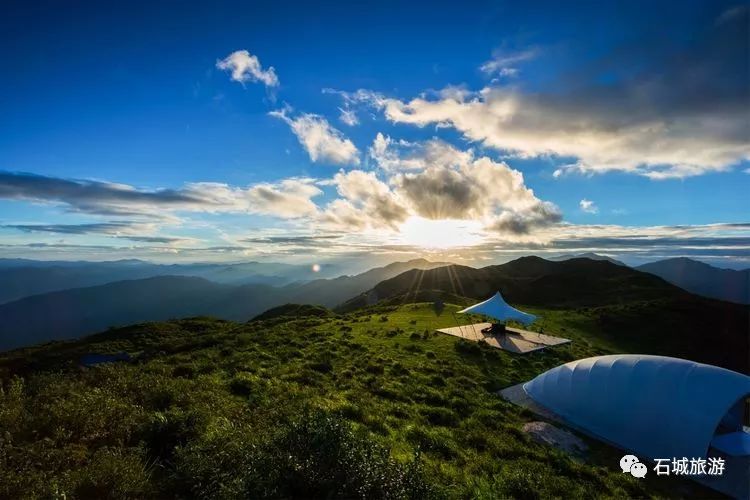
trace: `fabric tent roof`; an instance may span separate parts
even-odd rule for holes
[[[501,321],[514,320],[526,324],[528,324],[536,320],[536,316],[531,314],[520,311],[507,304],[498,291],[494,296],[484,301],[457,312],[464,313],[481,314],[492,317]]]
[[[750,395],[750,377],[730,370],[676,358],[642,355],[610,355],[578,360],[559,366],[541,374],[522,387],[533,400],[579,428],[623,448],[650,458],[705,457],[720,421],[725,432],[742,431],[742,406],[739,402]]]

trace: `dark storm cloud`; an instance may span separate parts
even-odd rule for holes
[[[129,215],[147,213],[148,207],[169,207],[176,208],[192,205],[207,205],[212,203],[197,193],[168,189],[153,191],[137,190],[129,186],[96,181],[78,180],[57,178],[27,173],[0,171],[0,198],[63,203],[69,205],[73,210],[88,213]]]

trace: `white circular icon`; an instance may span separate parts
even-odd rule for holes
[[[621,458],[620,463],[621,468],[623,473],[631,472],[631,468],[633,464],[639,463],[639,459],[633,455],[626,455]]]
[[[630,469],[630,473],[637,478],[641,478],[645,477],[648,471],[648,467],[642,463],[638,462],[633,464]]]

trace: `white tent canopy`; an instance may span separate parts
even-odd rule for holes
[[[520,311],[507,304],[499,292],[498,292],[490,298],[484,301],[466,308],[457,312],[462,313],[480,314],[489,316],[503,322],[510,320],[514,320],[525,324],[529,324],[536,320],[536,316],[531,314]]]

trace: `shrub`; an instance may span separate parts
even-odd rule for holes
[[[448,427],[453,427],[458,425],[459,419],[455,413],[449,409],[443,408],[429,407],[420,411],[431,424]]]
[[[434,453],[445,459],[452,460],[458,456],[458,452],[453,446],[448,436],[438,430],[421,427],[412,427],[407,430],[406,435],[407,440],[416,446],[422,451]]]
[[[276,435],[263,446],[251,481],[247,481],[245,493],[250,498],[271,497],[327,498],[424,498],[430,496],[431,489],[424,476],[419,455],[415,455],[410,462],[403,464],[391,458],[389,450],[377,444],[362,433],[355,433],[349,424],[341,419],[323,412],[318,411],[311,413],[304,413],[299,419],[283,424]]]
[[[459,341],[455,343],[454,347],[456,351],[462,354],[474,356],[478,356],[482,354],[482,349],[477,342],[468,341],[461,338]]]
[[[322,361],[312,362],[308,364],[309,368],[318,372],[324,373],[328,373],[332,371],[333,367],[331,363],[327,361]]]
[[[74,490],[76,498],[134,498],[151,496],[150,473],[145,464],[144,458],[138,449],[115,449],[101,448],[95,452],[88,464],[82,469],[75,471],[74,476],[75,486]]]

